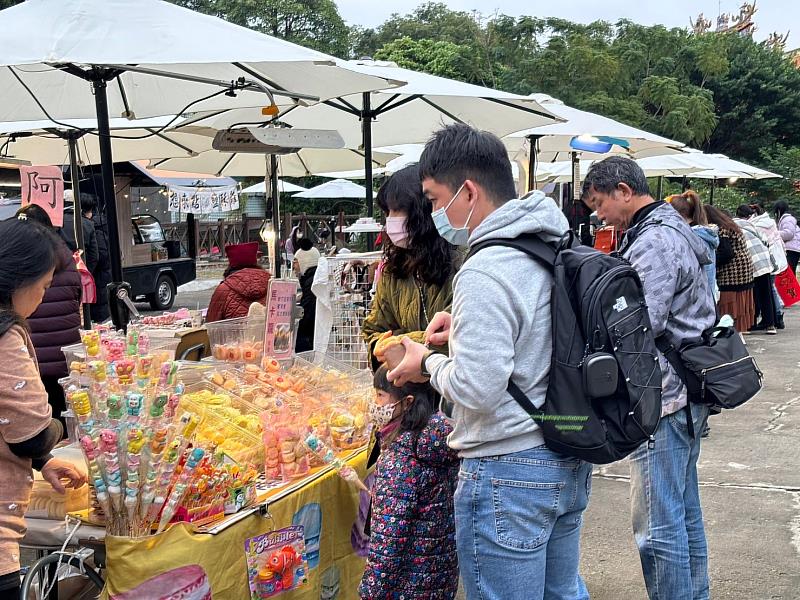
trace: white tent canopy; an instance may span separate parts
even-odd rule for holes
[[[747,179],[757,179],[780,178],[780,175],[756,167],[730,158],[722,154],[706,154],[694,149],[689,149],[684,153],[666,158],[686,164],[687,163],[698,168],[697,172],[692,173],[691,178],[716,179],[736,178]]]
[[[613,143],[611,151],[603,155],[582,150],[584,158],[595,159],[612,154],[622,154],[635,158],[656,154],[668,154],[678,152],[684,144],[624,124],[606,117],[567,106],[561,101],[544,94],[532,94],[531,97],[550,112],[564,120],[564,122],[548,124],[515,132],[503,139],[510,151],[523,151],[527,157],[529,150],[525,141],[530,136],[537,136],[538,160],[544,162],[554,162],[567,159],[574,150],[570,143],[574,138],[596,138]]]
[[[229,82],[243,77],[271,88],[326,98],[385,87],[394,84],[347,68],[345,61],[159,0],[29,0],[0,12],[4,32],[0,64],[10,66],[0,71],[3,101],[0,105],[0,121],[95,117],[93,90],[87,83],[94,65],[110,69],[106,72],[109,115],[138,118],[270,104],[265,94],[256,90],[241,90],[235,98],[221,93],[185,109],[187,105],[216,91],[214,87],[194,81],[170,79],[115,66],[128,65],[186,76]],[[279,105],[294,105],[294,99],[281,94],[274,98]]]
[[[278,191],[281,193],[292,193],[305,191],[307,188],[279,179],[278,182]],[[249,194],[263,194],[265,195],[269,193],[264,181],[258,183],[241,190],[242,193]]]
[[[364,198],[366,194],[366,188],[344,179],[336,179],[324,183],[299,193],[294,194],[294,197],[312,199]]]

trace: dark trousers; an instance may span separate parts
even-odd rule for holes
[[[753,292],[755,307],[756,323],[764,327],[771,327],[777,324],[776,308],[772,291],[773,281],[772,275],[767,274],[755,278]]]
[[[798,264],[800,260],[800,252],[795,251],[791,250],[787,250],[786,253],[789,266],[796,275]]]
[[[59,383],[57,377],[51,377],[43,376],[42,381],[48,396],[48,401],[52,409],[52,417],[61,421],[63,428],[63,436],[67,437],[67,432],[65,419],[60,414],[66,410],[66,406],[65,397],[63,389]]]

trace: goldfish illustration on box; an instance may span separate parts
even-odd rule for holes
[[[248,577],[251,595],[251,600],[261,600],[273,597],[283,592],[295,589],[308,583],[308,565],[306,556],[303,526],[292,526],[247,539],[244,544],[248,569]]]

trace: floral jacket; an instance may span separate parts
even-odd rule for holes
[[[382,451],[375,470],[371,523],[371,535],[366,568],[359,589],[361,599],[378,600],[393,598],[425,600],[450,600],[455,597],[458,583],[458,567],[456,551],[453,499],[457,478],[459,460],[456,452],[447,446],[447,437],[453,429],[444,416],[435,413],[421,433],[404,431]]]

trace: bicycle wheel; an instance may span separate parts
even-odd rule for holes
[[[98,590],[102,590],[105,584],[104,580],[97,571],[83,563],[79,557],[73,555],[54,553],[41,558],[33,564],[26,574],[22,582],[20,598],[27,599],[33,582],[37,577],[41,582],[51,565],[56,565],[59,563],[69,565],[78,569],[85,573],[90,581]],[[45,590],[40,590],[40,595],[41,593]]]

